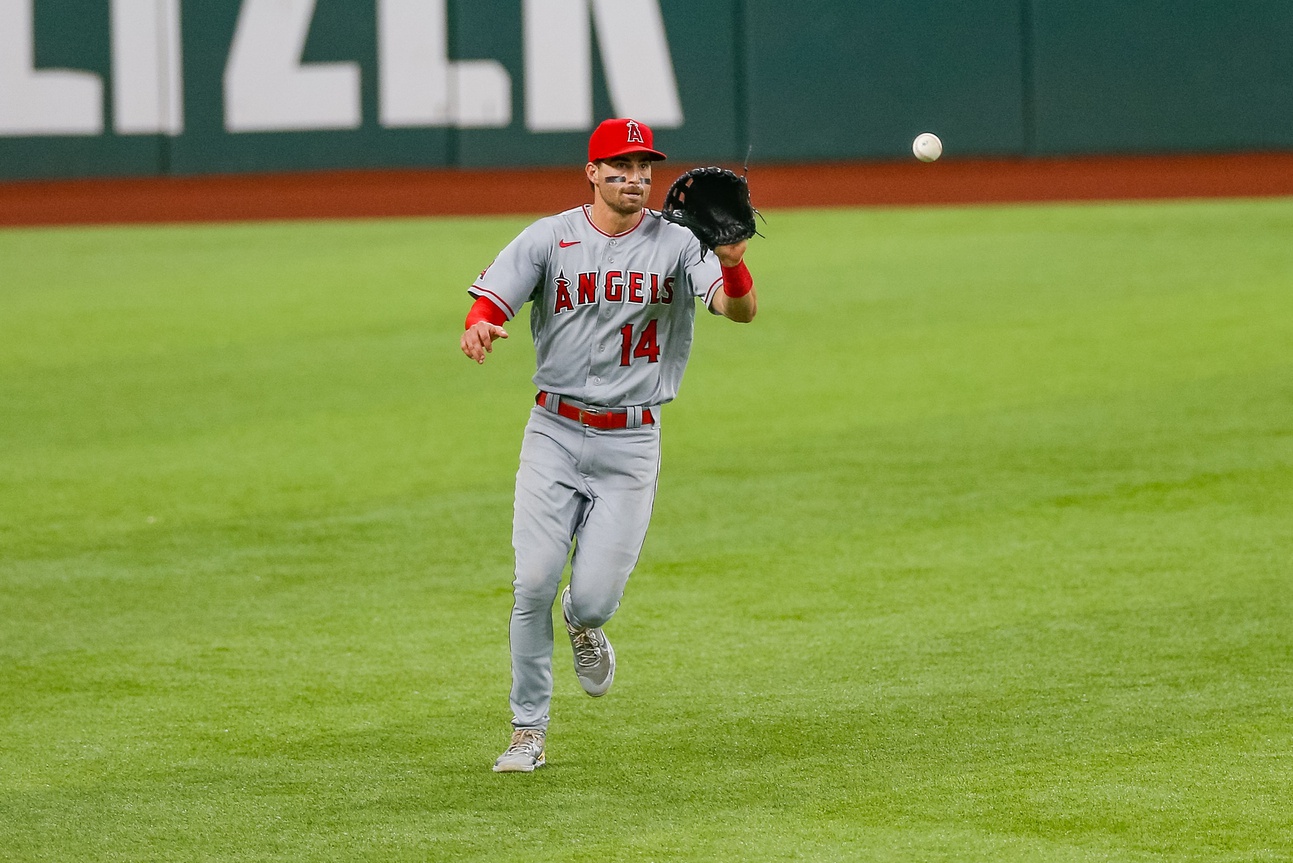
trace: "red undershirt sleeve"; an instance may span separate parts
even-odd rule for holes
[[[505,324],[507,320],[506,314],[496,305],[486,297],[478,297],[470,310],[465,321],[464,329],[468,329],[478,322],[485,321],[498,326]]]

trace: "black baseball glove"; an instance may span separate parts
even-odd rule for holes
[[[703,246],[711,250],[717,246],[733,244],[750,238],[757,233],[755,219],[757,212],[751,203],[747,179],[729,170],[717,167],[699,167],[685,172],[670,186],[662,210],[663,218],[692,230]]]

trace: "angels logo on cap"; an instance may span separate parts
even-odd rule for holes
[[[589,140],[588,161],[593,162],[630,154],[642,154],[653,160],[663,160],[667,158],[665,154],[653,149],[653,133],[649,127],[628,117],[604,120],[593,132]]]

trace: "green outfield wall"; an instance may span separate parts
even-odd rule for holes
[[[602,117],[632,115],[654,126],[659,146],[681,161],[742,161],[752,146],[755,162],[905,158],[913,135],[929,129],[942,135],[950,156],[1213,152],[1293,149],[1293,3],[1288,0],[796,0],[0,0],[0,179],[212,173],[346,168],[551,165],[577,161],[592,126]]]

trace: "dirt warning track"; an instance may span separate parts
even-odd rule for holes
[[[0,226],[192,222],[556,212],[586,202],[589,192],[579,164],[564,169],[341,171],[284,174],[8,182],[0,184]],[[1293,153],[1198,156],[1095,157],[1076,159],[963,160],[952,157],[930,164],[908,161],[755,166],[750,173],[754,202],[760,208],[953,204],[997,202],[1073,201],[1293,195]],[[658,166],[653,201],[663,201],[663,190],[681,172],[694,165],[675,162]]]

